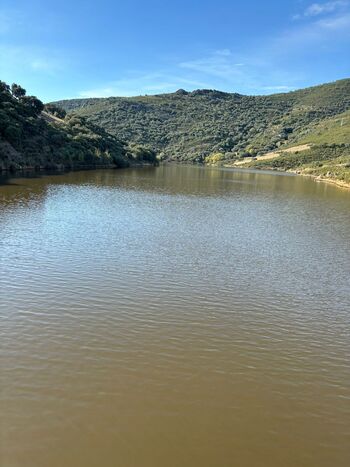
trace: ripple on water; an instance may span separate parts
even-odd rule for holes
[[[187,167],[161,167],[143,170],[83,172],[26,180],[0,188],[1,344],[2,390],[0,394],[2,418],[1,424],[2,462],[7,467],[85,466],[105,465],[142,466],[255,466],[346,466],[349,460],[348,439],[350,430],[349,337],[350,285],[350,238],[349,193],[298,177]]]

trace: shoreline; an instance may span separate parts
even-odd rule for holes
[[[340,188],[342,188],[350,190],[350,183],[345,182],[341,180],[331,178],[323,177],[320,175],[316,175],[312,174],[304,173],[298,170],[294,170],[290,169],[291,170],[280,171],[287,173],[293,173],[297,175],[300,175],[304,177],[308,177],[312,179],[316,182],[325,182],[325,183],[334,185]]]
[[[54,167],[47,167],[43,166],[35,167],[30,167],[32,166],[18,168],[14,170],[8,168],[0,167],[0,175],[13,175],[30,172],[28,173],[35,172],[39,173],[43,172],[53,172],[57,173],[62,172],[79,171],[100,170],[108,169],[113,170],[133,168],[137,168],[157,166],[153,164],[145,162],[146,163],[133,163],[125,167],[121,167],[115,164],[99,165],[83,165],[71,167],[58,164]],[[299,175],[310,178],[317,183],[322,182],[336,186],[350,191],[350,183],[345,182],[337,179],[324,177],[304,172],[300,170],[292,169],[285,170],[278,168],[268,167],[264,167],[264,170],[268,170],[272,172],[279,172],[279,173]],[[218,167],[243,170],[247,171],[250,170],[257,170],[261,171],[262,167],[248,167],[243,165],[227,164],[222,165],[216,164],[200,164],[204,167]],[[163,163],[173,163],[169,162],[164,161]]]
[[[295,169],[288,169],[286,170],[278,168],[272,167],[264,167],[263,169],[260,167],[249,167],[241,165],[235,165],[225,164],[221,167],[232,168],[238,168],[241,170],[252,170],[250,169],[259,170],[269,170],[273,172],[288,173],[298,175],[300,175],[304,177],[308,177],[312,179],[316,182],[323,182],[334,185],[340,188],[350,190],[350,183],[338,179],[323,177],[321,175],[317,175],[308,173],[303,173],[303,171]]]
[[[157,166],[148,162],[141,162],[139,163],[131,163],[127,166],[122,167],[115,164],[111,164],[93,165],[93,164],[74,166],[67,166],[59,164],[51,166],[29,166],[14,168],[16,169],[0,167],[0,176],[2,175],[17,174],[29,172],[61,172],[93,170],[106,169],[114,170],[132,168]]]

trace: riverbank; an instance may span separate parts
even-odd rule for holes
[[[246,158],[243,160],[237,160],[230,163],[222,164],[226,167],[235,167],[243,169],[257,169],[272,170],[292,173],[309,177],[318,182],[326,182],[343,188],[350,189],[350,144],[330,144],[316,145],[304,144],[273,152],[253,158]]]
[[[75,171],[88,170],[111,169],[132,168],[156,166],[159,164],[155,163],[145,162],[139,161],[130,161],[129,164],[123,166],[116,164],[103,164],[99,165],[93,164],[75,165],[53,164],[49,164],[36,166],[32,166],[2,167],[0,164],[0,174],[13,174],[29,172],[64,172]]]
[[[308,177],[316,182],[323,182],[334,185],[338,187],[343,188],[350,190],[350,183],[339,179],[325,177],[323,176],[305,172],[298,170],[291,170],[277,169],[273,167],[267,167],[261,168],[263,167],[243,166],[238,167],[243,170],[250,170],[253,168],[259,170],[271,170],[279,172],[288,173],[292,173],[296,175],[300,175],[304,177]],[[222,167],[231,168],[239,168],[235,165],[226,164]]]
[[[310,173],[304,172],[302,172],[298,170],[290,170],[286,171],[283,172],[286,172],[293,173],[297,175],[301,175],[312,179],[316,182],[324,182],[330,184],[338,186],[336,187],[344,188],[350,190],[350,183],[340,180],[337,179],[324,177],[320,175],[315,175]]]

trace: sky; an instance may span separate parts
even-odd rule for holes
[[[0,0],[0,79],[9,83],[16,82],[26,88],[28,93],[36,96],[46,102],[65,98],[127,96],[173,92],[180,88],[188,90],[203,88],[248,94],[268,94],[287,91],[350,77],[350,0],[311,1],[303,0],[246,0],[242,1],[226,0],[145,0],[54,0]]]

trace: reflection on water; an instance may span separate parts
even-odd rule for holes
[[[0,462],[4,467],[181,466],[343,467],[349,465],[350,405],[349,363],[350,261],[350,192],[295,176],[180,166],[162,166],[158,168],[91,171],[32,178],[4,179],[0,192],[1,393]]]

